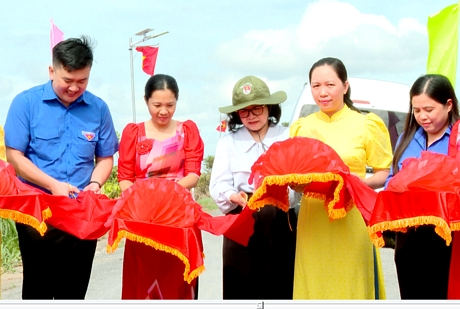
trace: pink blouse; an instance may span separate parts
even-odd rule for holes
[[[144,122],[136,124],[132,123],[128,124],[123,130],[119,149],[118,172],[118,180],[128,180],[133,182],[137,179],[143,179],[151,177],[166,178],[174,181],[178,181],[190,173],[200,176],[201,164],[204,154],[204,145],[199,133],[197,126],[194,122],[188,120],[184,122],[176,121],[176,134],[172,137],[159,141],[152,139],[146,137]]]

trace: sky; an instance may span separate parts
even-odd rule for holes
[[[155,29],[150,34],[168,33],[138,45],[160,45],[155,72],[171,75],[177,80],[180,90],[175,119],[180,120],[190,119],[197,123],[205,146],[205,155],[213,155],[220,135],[216,128],[224,117],[218,112],[219,107],[231,105],[232,87],[241,77],[254,75],[264,80],[272,93],[283,89],[289,98],[282,105],[282,122],[288,122],[313,63],[324,57],[335,57],[341,59],[347,68],[349,77],[369,78],[411,84],[425,71],[428,53],[427,20],[429,16],[456,2],[452,0],[352,0],[346,1],[324,0],[245,0],[193,0],[138,0],[134,1],[112,0],[82,0],[78,1],[26,0],[10,1],[2,0],[0,15],[0,103],[0,125],[4,125],[9,106],[14,97],[22,91],[48,81],[48,67],[51,62],[50,37],[50,18],[63,31],[66,38],[88,35],[95,41],[94,61],[87,90],[102,98],[109,105],[116,130],[121,133],[126,124],[133,122],[129,38],[136,42],[142,38],[133,34],[147,28]],[[149,76],[141,70],[141,54],[133,51],[136,121],[141,122],[150,119],[143,97],[143,88]]]

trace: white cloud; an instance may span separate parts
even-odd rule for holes
[[[426,26],[419,23],[416,19],[412,18],[402,18],[398,23],[398,28],[399,32],[398,34],[402,36],[403,35],[407,34],[413,31],[425,35],[427,35],[427,30]]]
[[[232,88],[238,79],[246,75],[255,75],[265,80],[272,91],[285,90],[289,99],[282,105],[284,122],[289,120],[291,111],[308,77],[308,71],[313,63],[322,57],[333,56],[343,60],[351,76],[378,78],[410,83],[424,71],[427,52],[426,26],[415,19],[406,17],[398,19],[393,16],[426,16],[434,5],[427,0],[421,2],[368,4],[368,2],[353,1],[357,6],[337,1],[227,1],[219,2],[199,1],[195,2],[179,1],[173,5],[166,1],[138,1],[128,4],[104,0],[94,2],[83,0],[83,5],[74,9],[76,15],[82,16],[79,20],[65,18],[65,6],[56,6],[51,0],[39,4],[28,0],[22,7],[13,2],[5,2],[4,18],[0,19],[2,41],[7,42],[1,52],[4,60],[0,80],[0,120],[4,120],[9,105],[13,97],[19,92],[47,81],[47,67],[50,61],[49,40],[49,18],[53,17],[55,22],[68,38],[88,33],[96,41],[95,60],[88,90],[101,97],[109,104],[116,128],[120,132],[132,119],[130,72],[127,46],[129,37],[139,30],[149,27],[156,27],[155,33],[166,30],[171,33],[149,43],[162,43],[156,71],[174,76],[179,83],[180,95],[175,118],[180,120],[191,119],[197,123],[205,140],[207,153],[212,154],[219,134],[215,129],[219,122],[218,107],[230,105]],[[148,77],[140,70],[140,59],[138,54],[134,60],[135,70],[136,121],[150,119],[142,98],[144,84]],[[378,14],[366,14],[364,9]],[[443,4],[436,2],[440,9]],[[89,4],[92,10],[85,9]]]
[[[246,75],[255,75],[265,80],[271,91],[285,90],[288,95],[288,100],[282,104],[283,114],[282,121],[289,121],[293,109],[304,84],[308,79],[308,72],[313,63],[324,57],[337,57],[345,63],[349,76],[364,77],[410,83],[423,72],[428,48],[426,26],[413,18],[403,18],[393,22],[383,15],[362,13],[351,4],[332,0],[319,0],[307,5],[304,13],[299,20],[291,20],[289,24],[273,29],[252,29],[239,36],[218,45],[211,59],[227,76],[216,89],[201,88],[213,102],[208,102],[210,109],[207,113],[193,114],[200,128],[204,131],[205,139],[211,141],[218,138],[218,134],[212,134],[217,123],[209,115],[213,118],[217,107],[231,104],[231,89],[238,79]],[[213,77],[203,76],[211,81]]]
[[[427,51],[426,36],[426,27],[413,18],[404,18],[393,24],[384,15],[368,14],[362,13],[350,4],[332,0],[320,0],[308,5],[303,15],[296,25],[290,25],[283,29],[255,30],[249,31],[242,36],[221,44],[216,51],[215,59],[227,69],[240,71],[244,69],[260,73],[272,78],[284,79],[290,76],[306,76],[309,69],[313,63],[323,57],[332,56],[343,60],[349,72],[361,76],[391,76],[399,81],[405,76],[413,74],[421,74],[413,72],[424,66]]]

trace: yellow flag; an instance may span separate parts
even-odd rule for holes
[[[6,161],[6,150],[4,140],[4,131],[2,127],[0,125],[0,159]]]
[[[429,50],[427,66],[427,73],[439,74],[446,75],[455,87],[457,63],[458,43],[458,32],[459,22],[458,3],[453,5],[448,6],[438,13],[429,17],[427,26],[429,39]]]

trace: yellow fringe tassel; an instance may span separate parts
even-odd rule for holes
[[[371,240],[375,247],[376,246],[378,248],[382,248],[385,244],[385,242],[383,238],[383,236],[377,236],[377,234],[373,234],[371,235],[370,236]]]
[[[447,246],[451,244],[452,239],[451,230],[449,226],[446,221],[438,217],[434,216],[422,216],[418,217],[382,222],[368,227],[368,231],[369,235],[375,246],[379,247],[383,247],[384,243],[383,239],[380,240],[381,237],[378,237],[376,233],[381,232],[388,230],[397,231],[406,231],[408,227],[416,227],[422,225],[435,225],[435,232],[446,241]]]
[[[0,209],[0,217],[7,219],[10,219],[16,222],[28,225],[34,228],[39,232],[42,237],[47,229],[47,227],[44,221],[40,222],[34,217],[30,215],[24,214],[18,211],[14,210],[4,209]],[[51,212],[48,208],[42,212],[43,217],[49,218],[51,216]]]
[[[42,211],[42,217],[43,221],[47,220],[48,219],[52,216],[52,213],[49,207],[48,207]]]
[[[456,222],[454,223],[450,223],[450,227],[452,231],[459,231],[460,229],[460,222]]]
[[[338,182],[334,192],[334,197],[327,205],[328,216],[333,219],[339,219],[345,217],[347,209],[351,206],[347,204],[345,208],[334,209],[334,206],[340,201],[340,193],[344,185],[344,180],[340,175],[329,172],[324,173],[294,174],[267,176],[263,179],[262,185],[254,192],[248,203],[248,207],[253,210],[260,208],[266,205],[272,205],[277,207],[286,212],[289,210],[288,185],[292,183],[309,185],[312,182],[329,182],[334,181]],[[267,186],[271,185],[286,186],[286,194],[284,199],[281,203],[279,200],[270,197],[259,201],[262,196],[267,193]],[[312,197],[326,201],[326,195],[324,194],[313,192],[306,192],[304,196]]]
[[[289,210],[289,199],[288,195],[289,193],[288,186],[288,182],[284,181],[283,176],[268,176],[264,178],[262,185],[261,185],[253,194],[249,200],[247,206],[252,210],[256,210],[261,208],[267,205],[272,205],[277,207],[281,209],[286,212]],[[263,200],[258,200],[267,193],[267,185],[274,185],[285,186],[286,193],[283,199],[283,201],[279,201],[279,200],[272,197],[268,197]]]
[[[128,232],[124,230],[120,230],[112,246],[108,245],[106,249],[107,253],[112,253],[117,249],[118,245],[122,238],[124,238],[150,246],[158,250],[166,252],[171,254],[179,258],[183,262],[185,266],[184,277],[184,281],[190,284],[192,280],[199,276],[205,269],[204,264],[191,272],[190,271],[190,264],[188,259],[178,250],[157,242],[151,239]]]
[[[325,201],[327,197],[327,195],[323,193],[313,192],[306,192],[304,195],[304,197],[308,198],[317,199]],[[326,210],[327,210],[327,205],[324,205]]]

